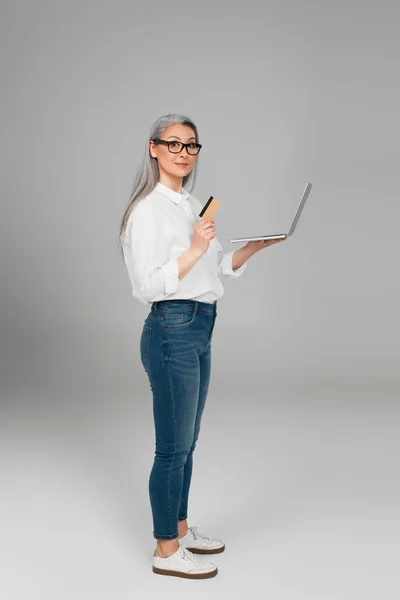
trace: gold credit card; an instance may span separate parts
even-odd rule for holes
[[[203,207],[199,215],[201,218],[210,218],[212,219],[219,208],[221,204],[222,203],[212,196],[209,196],[208,200],[207,201]]]

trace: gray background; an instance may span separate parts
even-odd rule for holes
[[[398,10],[392,2],[279,2],[214,3],[50,2],[1,2],[2,73],[1,316],[1,555],[3,596],[9,598],[124,600],[130,598],[174,597],[180,592],[199,598],[251,592],[253,598],[312,599],[397,598],[398,509],[399,285],[398,277],[399,153]],[[139,358],[139,337],[148,309],[132,298],[128,277],[117,247],[117,232],[151,123],[167,112],[185,113],[196,121],[203,146],[194,194],[204,202],[211,193],[223,203],[216,217],[216,233],[226,251],[243,246],[228,243],[228,238],[286,230],[307,179],[314,185],[294,238],[252,256],[245,273],[236,281],[226,281],[214,332],[212,380],[195,457],[188,523],[226,542],[226,552],[211,558],[221,569],[216,579],[199,582],[153,575],[150,558],[155,546],[147,487],[155,452],[150,389]]]

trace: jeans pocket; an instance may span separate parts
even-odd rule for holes
[[[194,322],[195,318],[195,311],[180,310],[179,312],[165,312],[163,321],[164,327],[169,328],[180,328],[189,325]]]
[[[149,359],[150,348],[152,329],[144,324],[143,328],[140,341],[140,350],[141,360],[143,364],[147,363]]]

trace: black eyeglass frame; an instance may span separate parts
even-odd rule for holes
[[[156,143],[160,143],[168,146],[169,153],[170,152],[176,154],[181,152],[185,146],[187,149],[187,153],[192,156],[197,155],[198,155],[202,147],[202,144],[195,143],[193,142],[187,143],[183,143],[176,140],[163,140],[159,138],[155,138],[150,141],[152,141]],[[171,143],[176,143],[181,145],[179,150],[177,151],[173,151],[169,148]],[[194,144],[198,149],[198,151],[194,154],[190,154],[188,150],[189,145],[190,146]]]

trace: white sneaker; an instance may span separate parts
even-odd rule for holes
[[[180,545],[197,554],[207,554],[220,553],[224,551],[225,545],[222,540],[210,538],[199,533],[199,526],[193,526],[188,528],[186,534],[182,537],[178,539]]]
[[[157,574],[200,579],[214,577],[218,572],[216,565],[194,554],[186,548],[181,546],[175,553],[167,557],[160,557],[155,549],[152,559],[153,563],[153,572]]]

